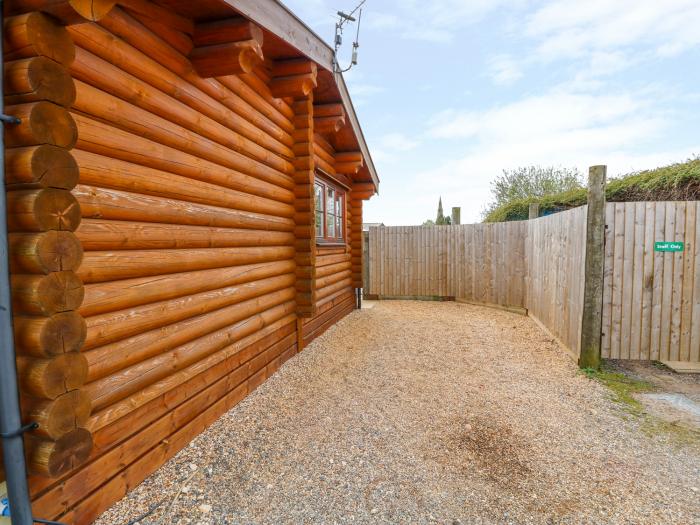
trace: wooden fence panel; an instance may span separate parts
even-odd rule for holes
[[[476,302],[524,307],[526,266],[525,255],[525,245],[527,234],[527,222],[517,223],[414,227],[372,227],[369,234],[369,285],[366,293],[371,296],[390,297],[458,298]]]
[[[580,329],[583,310],[584,256],[586,237],[586,206],[549,216],[527,221],[529,228],[527,243],[527,297],[526,306],[530,315],[535,318],[569,349],[578,356],[580,344]]]
[[[587,206],[528,221],[450,226],[371,228],[369,236],[369,284],[366,294],[381,297],[457,298],[473,302],[525,308],[575,355],[579,354],[583,297]],[[700,361],[700,212],[697,201],[687,202],[645,202],[607,203],[606,210],[605,254],[601,346],[603,357],[615,359]],[[685,242],[683,252],[655,252],[654,243],[663,241]]]
[[[697,201],[686,202],[648,202],[608,203],[606,212],[608,228],[606,238],[602,357],[620,359],[699,362],[700,329],[700,252],[698,248],[700,233]],[[686,243],[682,252],[656,252],[654,244],[662,241]]]

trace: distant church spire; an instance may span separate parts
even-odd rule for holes
[[[445,220],[443,212],[443,207],[441,197],[440,195],[438,210],[436,222],[437,225],[441,225],[445,224]]]

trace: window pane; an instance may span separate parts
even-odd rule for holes
[[[341,238],[342,240],[343,236],[342,217],[338,216],[336,219],[336,234],[337,238]]]
[[[327,208],[326,210],[328,214],[332,214],[335,215],[335,193],[334,189],[330,188],[327,188]]]
[[[315,209],[318,211],[323,211],[323,186],[320,184],[316,183],[315,186]]]
[[[322,237],[324,236],[323,225],[323,213],[318,211],[316,213],[316,220],[315,224],[316,228],[316,236],[318,237]]]
[[[326,223],[327,227],[327,231],[325,236],[329,238],[334,238],[336,234],[335,233],[335,215],[328,214]]]
[[[343,215],[343,207],[344,193],[340,192],[337,193],[336,204],[336,214],[340,217],[344,216]]]

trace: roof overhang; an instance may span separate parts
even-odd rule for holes
[[[222,0],[228,5],[244,16],[275,35],[302,54],[317,63],[320,68],[333,72],[334,51],[327,43],[282,3],[277,0]],[[342,73],[336,73],[332,73],[351,126],[364,158],[366,168],[377,189],[379,185],[379,179],[361,127]]]

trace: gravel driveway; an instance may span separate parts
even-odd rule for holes
[[[510,313],[463,304],[398,301],[377,303],[372,309],[356,311],[317,340],[106,514],[97,523],[121,525],[149,510],[155,502],[163,502],[142,524],[317,523],[438,523],[457,524],[528,523],[700,524],[700,444],[678,445],[669,434],[646,434],[638,418],[627,415],[604,386],[581,375],[572,361],[529,319]]]

